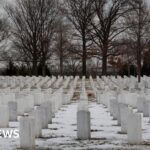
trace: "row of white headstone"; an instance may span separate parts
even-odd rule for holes
[[[140,92],[141,91],[137,90],[133,92],[131,92],[127,90],[121,90],[119,86],[115,89],[117,90],[113,90],[110,88],[107,89],[109,90],[102,90],[101,87],[98,91],[97,89],[97,101],[105,104],[109,109],[110,105],[110,97],[113,97],[118,99],[118,102],[126,104],[132,107],[137,109],[144,114],[144,117],[150,117],[150,97],[148,89],[146,91],[148,92],[142,92],[144,91]],[[101,81],[102,83],[104,82],[102,81]]]
[[[48,124],[52,123],[52,118],[57,111],[61,108],[63,104],[68,104],[70,103],[74,93],[74,89],[76,86],[76,82],[77,84],[78,77],[74,79],[73,85],[68,92],[65,97],[64,97],[62,88],[57,90],[52,96],[51,94],[51,99],[53,99],[54,105],[48,101],[43,103],[39,106],[34,109],[29,116],[22,117],[20,120],[20,144],[21,148],[31,149],[35,148],[35,138],[41,137],[42,135],[42,129],[48,128]]]
[[[52,79],[46,78],[38,79],[36,76],[35,78],[31,77],[32,79],[26,79],[26,86],[30,81],[30,85],[27,90],[22,89],[15,92],[10,88],[10,89],[9,93],[5,88],[5,92],[4,94],[0,93],[0,126],[1,128],[5,128],[9,126],[9,121],[17,121],[17,116],[19,115],[24,116],[19,120],[20,124],[20,144],[21,148],[32,149],[35,145],[35,139],[36,137],[40,137],[42,132],[42,129],[47,128],[49,123],[52,123],[52,117],[54,117],[56,112],[61,108],[63,104],[68,104],[70,103],[74,93],[74,90],[76,87],[77,82],[79,77],[76,77],[73,81],[72,85],[69,89],[66,95],[64,95],[63,88],[68,88],[69,82],[70,84],[71,79],[70,77],[66,78],[64,82],[63,82],[61,77],[57,80],[53,77]],[[60,82],[59,85],[60,87],[54,91],[53,93],[51,88],[42,88],[44,84],[47,84],[52,85],[55,80],[58,86],[58,82],[58,81],[63,83],[61,84]],[[16,78],[15,77],[15,82],[20,79]],[[36,80],[35,82],[32,82],[33,79],[37,79]],[[35,88],[31,87],[35,86]]]
[[[142,114],[136,113],[133,111],[132,107],[130,107],[126,104],[120,103],[114,98],[112,97],[111,101],[110,99],[110,103],[109,110],[110,112],[113,117],[114,121],[116,119],[118,121],[118,125],[121,126],[121,132],[123,133],[127,133],[128,135],[128,142],[131,144],[140,144],[142,141],[142,126],[141,128],[142,120]],[[104,104],[105,103],[102,103],[106,106],[108,106]],[[105,98],[107,97],[103,97],[101,98]]]
[[[142,83],[138,84],[137,85],[137,80],[134,76],[130,78],[126,77],[123,78],[119,77],[117,79],[113,77],[103,77],[101,78],[97,77],[97,102],[105,105],[109,110],[114,119],[116,119],[121,127],[121,131],[122,133],[126,133],[128,136],[128,142],[131,144],[141,144],[142,140],[142,117],[150,117],[150,104],[148,84],[146,86],[145,81],[149,81],[149,77],[143,77],[142,79]],[[137,109],[136,113],[132,108]]]
[[[5,76],[7,77],[0,76],[0,88],[1,90],[6,89],[4,90],[8,89],[12,89],[11,90],[19,87],[20,89],[29,88],[36,88],[34,87],[39,88],[44,87],[48,88],[52,86],[52,85],[56,88],[60,88],[60,87],[62,83],[65,85],[63,86],[67,86],[67,84],[71,81],[69,80],[74,78],[72,76],[68,77],[64,76],[65,77],[58,76],[58,78],[54,77],[55,76],[50,77],[46,76],[48,77],[40,77],[42,76],[36,77],[35,76],[29,77],[24,77],[20,76],[16,77],[15,76],[9,77]],[[63,82],[65,80],[64,84]]]
[[[98,103],[105,102],[102,104],[106,104],[109,102],[106,102],[108,98],[108,100],[114,93],[114,98],[110,100],[109,105],[110,105],[109,107],[111,114],[112,116],[113,114],[113,118],[118,120],[118,125],[122,126],[121,127],[121,132],[128,135],[128,142],[131,144],[140,144],[142,141],[142,128],[141,126],[142,118],[141,114],[135,113],[133,112],[132,108],[127,105],[128,104],[119,103],[116,98],[115,100],[115,96],[114,92],[113,94],[108,92],[109,96],[108,94],[106,98],[106,95],[102,97],[102,93],[97,93],[100,94],[96,97],[100,98],[96,100],[98,100]],[[84,89],[85,84],[85,80],[83,77],[82,82],[82,91],[80,97],[77,114],[77,138],[81,140],[86,140],[91,138],[91,130],[90,117],[90,113],[88,109],[88,97],[85,88]],[[94,82],[92,78],[90,78],[91,85],[93,86],[92,88],[94,89]]]
[[[110,102],[110,112],[114,119],[116,119],[118,121],[118,125],[121,126],[121,132],[128,135],[128,143],[131,144],[141,144],[142,140],[142,115],[138,113],[135,113],[132,108],[125,104],[121,103],[119,103],[116,99],[112,99]]]

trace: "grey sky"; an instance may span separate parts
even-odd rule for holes
[[[12,3],[16,1],[14,0],[0,0],[0,10],[5,4],[9,3]],[[150,0],[144,0],[148,2],[148,3],[150,7]],[[0,12],[1,14],[1,9]]]

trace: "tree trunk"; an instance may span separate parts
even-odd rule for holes
[[[106,76],[107,74],[107,55],[106,51],[103,51],[102,65],[102,75]]]
[[[115,77],[117,80],[117,65],[115,64],[114,68],[115,66]]]
[[[46,66],[44,61],[42,64],[42,74],[45,78],[46,74]]]
[[[62,77],[64,72],[62,71],[64,70],[63,67],[64,56],[63,51],[63,36],[62,32],[63,32],[62,26],[61,25],[60,36],[60,48],[59,46],[60,50],[59,49],[60,53],[60,74]]]
[[[82,63],[82,75],[85,76],[86,76],[86,61],[87,57],[86,46],[86,40],[84,35],[83,37],[83,42],[82,40],[83,44],[83,50]]]
[[[137,63],[137,72],[138,78],[138,82],[141,82],[141,54],[140,50],[138,50],[138,54]]]
[[[33,61],[32,70],[32,75],[38,76],[36,75],[38,75],[38,71],[37,67],[38,69],[37,65],[37,61],[35,60]]]
[[[138,82],[141,82],[141,50],[142,52],[141,47],[141,30],[139,26],[138,42],[137,40],[138,44],[137,42],[137,72],[138,78]]]
[[[63,56],[60,56],[60,75],[63,76]]]
[[[131,74],[130,71],[130,64],[128,62],[128,76],[129,78]]]
[[[138,22],[139,20],[138,29],[138,38],[137,43],[138,41],[137,46],[138,46],[137,49],[137,68],[138,82],[141,82],[141,50],[142,52],[141,47],[141,41],[142,27],[141,21],[142,19],[142,11],[141,4],[139,4],[139,16],[138,20],[139,18]]]

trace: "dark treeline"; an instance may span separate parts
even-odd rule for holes
[[[64,75],[82,75],[86,76],[91,75],[95,76],[98,75],[107,75],[111,74],[116,75],[137,75],[140,82],[140,75],[150,75],[150,58],[150,10],[147,2],[143,0],[62,0],[18,0],[12,5],[8,5],[4,7],[6,13],[0,21],[0,31],[1,53],[1,59],[7,61],[7,68],[4,73],[6,75]],[[3,41],[10,41],[6,43]]]

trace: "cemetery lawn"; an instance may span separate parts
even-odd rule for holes
[[[121,129],[121,127],[117,126],[117,121],[113,120],[109,113],[107,108],[100,104],[96,104],[94,101],[89,103],[89,110],[91,113],[91,140],[80,141],[75,138],[77,137],[76,116],[78,103],[74,101],[73,103],[69,105],[64,105],[56,114],[54,119],[53,117],[53,124],[49,124],[49,128],[47,129],[42,130],[42,138],[36,139],[36,149],[39,150],[61,150],[93,150],[97,149],[102,150],[149,150],[150,148],[150,141],[147,140],[150,139],[150,130],[149,125],[150,127],[149,119],[144,117],[143,122],[143,140],[144,140],[143,144],[139,145],[129,145],[127,141],[127,136],[126,134],[122,134],[120,133]],[[19,149],[19,139],[0,139],[0,150],[6,150]],[[16,123],[10,123],[10,127],[14,128],[18,128],[19,125],[18,122],[14,122]]]

